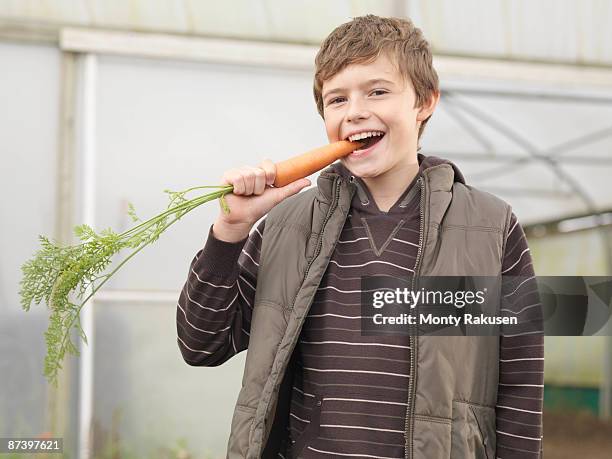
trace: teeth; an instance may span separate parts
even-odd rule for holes
[[[362,139],[375,136],[380,136],[384,135],[384,132],[378,131],[367,131],[369,132],[364,132],[350,136],[349,139],[351,141],[361,140]]]

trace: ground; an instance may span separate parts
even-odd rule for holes
[[[587,412],[569,412],[548,411],[544,412],[543,455],[546,459],[612,459],[612,420],[606,421],[601,420]]]

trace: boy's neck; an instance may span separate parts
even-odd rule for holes
[[[364,177],[362,179],[367,186],[377,206],[380,211],[387,212],[397,201],[418,173],[419,169],[418,161],[412,164],[399,164],[395,167],[387,172],[376,177]]]

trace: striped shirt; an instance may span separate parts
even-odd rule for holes
[[[410,372],[410,343],[408,335],[361,336],[361,276],[383,275],[406,279],[413,275],[418,248],[420,219],[420,189],[415,178],[388,212],[379,211],[366,185],[357,178],[362,187],[354,196],[351,209],[302,329],[296,350],[299,354],[292,392],[287,435],[278,457],[296,457],[296,450],[305,458],[358,457],[404,458],[404,434]],[[230,244],[215,238],[211,226],[205,246],[194,258],[177,307],[178,344],[186,362],[192,365],[219,365],[248,346],[250,322],[256,285],[260,250],[265,224],[264,219],[246,240]],[[523,336],[501,336],[500,341],[500,373],[497,408],[497,458],[538,457],[541,443],[543,384],[543,336],[538,334]],[[501,270],[505,276],[533,276],[533,269],[524,233],[513,213]],[[529,308],[531,300],[538,302],[533,280],[520,285],[503,284],[510,314],[525,315],[539,311],[539,307]],[[339,163],[335,163],[336,171],[342,175],[351,174]],[[429,160],[421,169],[433,164]]]

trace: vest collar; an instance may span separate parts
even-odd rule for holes
[[[436,191],[450,192],[454,182],[459,182],[465,184],[464,176],[455,164],[448,160],[434,156],[428,156],[418,153],[417,157],[420,167],[416,177],[425,176],[429,192]],[[350,196],[352,197],[354,192],[356,192],[363,206],[370,205],[369,193],[366,191],[367,185],[358,177],[354,177],[348,169],[339,161],[337,161],[322,171],[317,180],[318,195],[320,200],[329,203],[332,201],[334,191],[333,186],[336,180],[340,180],[340,186],[345,187],[349,187],[351,191]],[[407,199],[409,199],[411,194],[409,192],[400,205]]]

